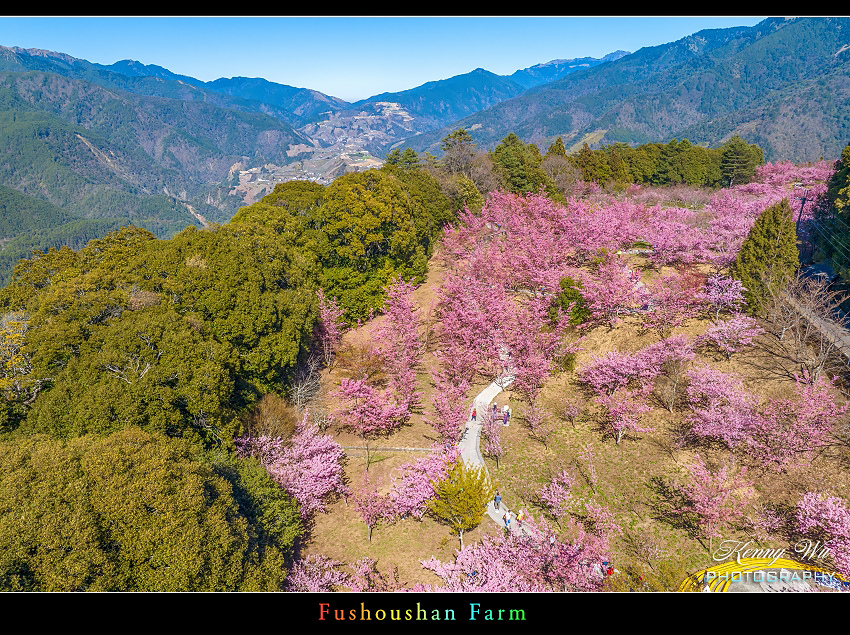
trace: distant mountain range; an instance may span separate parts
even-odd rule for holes
[[[645,48],[604,64],[581,70],[542,85],[444,127],[411,138],[398,145],[439,154],[440,139],[455,128],[467,128],[481,147],[491,148],[511,132],[544,148],[560,135],[568,146],[591,140],[593,146],[617,142],[641,143],[679,138],[716,145],[736,134],[763,147],[768,160],[806,161],[838,156],[850,137],[848,90],[850,82],[850,18],[770,18],[752,27],[705,30],[668,44]]]
[[[839,156],[850,135],[850,18],[770,18],[752,27],[705,30],[679,40],[630,53],[620,50],[600,58],[553,60],[501,76],[481,68],[402,91],[381,94],[353,103],[309,89],[282,85],[261,78],[233,77],[208,82],[128,59],[105,66],[53,51],[0,47],[0,184],[26,197],[49,203],[67,215],[37,230],[44,241],[94,220],[78,237],[124,219],[167,237],[185,225],[227,221],[240,206],[255,200],[281,181],[300,177],[326,183],[342,173],[376,167],[390,149],[408,147],[440,156],[440,140],[456,128],[466,128],[482,149],[491,149],[511,132],[545,150],[559,135],[571,148],[617,142],[638,143],[684,138],[714,146],[736,134],[764,148],[768,160],[804,161]],[[4,234],[0,246],[17,238]]]
[[[128,59],[105,66],[57,52],[0,46],[0,98],[3,108],[0,135],[6,139],[5,160],[0,163],[0,183],[52,203],[82,218],[124,217],[165,235],[184,222],[200,223],[199,219],[226,220],[248,197],[252,190],[238,174],[259,168],[252,181],[272,185],[271,173],[326,181],[348,170],[380,165],[371,155],[381,155],[398,140],[439,127],[522,93],[527,88],[624,55],[621,51],[601,59],[557,60],[518,71],[508,78],[482,69],[396,93],[386,93],[352,104],[318,91],[279,84],[260,78],[235,77],[206,82],[159,67]],[[266,190],[253,188],[254,196]]]
[[[80,246],[84,241],[129,222],[166,237],[187,226],[227,221],[240,206],[257,198],[281,180],[306,177],[326,183],[344,172],[379,166],[385,149],[402,138],[438,127],[522,93],[525,88],[606,61],[593,58],[558,60],[519,71],[507,78],[482,69],[401,92],[384,94],[352,104],[318,91],[279,84],[260,78],[235,77],[206,82],[159,67],[127,59],[105,66],[59,52],[0,46],[0,193],[6,215],[15,210],[38,210],[38,224],[22,222],[19,213],[0,230],[0,280],[5,280],[13,262],[31,249],[63,244]]]

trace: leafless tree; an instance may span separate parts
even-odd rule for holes
[[[294,378],[289,389],[289,396],[292,403],[300,413],[312,401],[319,392],[321,386],[320,382],[321,376],[321,361],[318,355],[310,355],[305,361],[301,363],[295,372]]]
[[[504,186],[504,182],[495,168],[494,164],[489,154],[485,152],[479,152],[473,160],[470,169],[470,178],[473,182],[481,194],[485,196],[490,192],[498,189]]]
[[[787,284],[772,291],[767,302],[767,325],[774,338],[764,338],[766,348],[778,361],[786,374],[791,375],[806,370],[814,380],[822,374],[836,375],[846,370],[847,362],[845,354],[850,353],[850,333],[847,329],[849,319],[839,311],[839,306],[847,298],[846,294],[830,289],[830,281],[821,277],[807,277],[798,272]]]
[[[577,184],[582,181],[582,175],[581,170],[574,165],[565,157],[555,154],[550,154],[544,158],[541,164],[541,168],[552,180],[560,192],[566,196],[570,195]]]
[[[298,416],[294,409],[285,399],[273,394],[265,394],[247,415],[244,422],[250,436],[268,436],[289,439],[294,432],[298,420]]]
[[[656,396],[664,407],[672,413],[681,394],[682,389],[686,382],[686,373],[690,365],[690,361],[682,359],[671,358],[664,361],[662,365],[662,374],[657,378],[654,391]]]

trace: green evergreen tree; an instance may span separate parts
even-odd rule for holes
[[[37,591],[186,591],[281,590],[295,542],[302,532],[298,508],[256,461],[229,460],[230,471],[199,458],[187,441],[127,428],[107,437],[82,436],[65,443],[38,434],[0,443],[0,590]]]
[[[566,157],[567,153],[563,142],[561,137],[558,137],[556,141],[549,147],[546,155],[547,157],[551,155]]]
[[[543,157],[535,144],[525,144],[515,133],[509,133],[493,151],[492,157],[497,170],[501,175],[509,190],[516,193],[537,192],[542,185],[551,193],[558,189],[541,167]]]
[[[755,145],[748,144],[736,134],[724,145],[721,160],[721,172],[724,185],[729,186],[738,185],[750,182],[754,177],[757,168],[764,163],[763,151]]]
[[[794,274],[800,266],[795,224],[793,220],[791,208],[787,198],[769,207],[759,216],[744,242],[732,267],[732,275],[741,281],[747,290],[745,294],[749,310],[754,314],[761,314],[770,294],[783,286]]]
[[[458,207],[465,206],[476,213],[480,213],[485,202],[485,198],[477,188],[472,180],[460,175],[457,178],[458,192],[459,196]]]
[[[497,485],[491,482],[484,467],[474,467],[458,461],[443,481],[433,483],[436,495],[428,504],[428,509],[436,518],[445,523],[459,536],[461,550],[463,548],[463,533],[478,526],[483,519],[488,505],[495,493]]]
[[[560,285],[561,291],[553,297],[552,304],[549,308],[548,313],[550,320],[555,321],[557,317],[558,309],[564,312],[571,325],[576,326],[580,325],[587,321],[591,315],[591,311],[587,306],[586,301],[581,293],[582,286],[581,281],[576,280],[571,277],[565,277],[560,280]]]
[[[840,161],[836,165],[836,169],[828,184],[827,197],[828,201],[835,211],[843,220],[847,221],[850,210],[850,144],[844,148]]]
[[[411,148],[406,148],[401,155],[399,162],[400,167],[407,169],[414,169],[419,167],[420,161],[416,152]]]
[[[607,159],[610,170],[611,177],[617,184],[627,184],[632,182],[633,178],[628,168],[628,164],[624,161],[621,146],[626,144],[615,144],[609,146]]]
[[[386,164],[393,165],[398,165],[401,160],[401,151],[397,148],[391,151],[391,152],[387,154],[385,161]]]
[[[595,151],[590,149],[588,144],[584,143],[582,147],[574,157],[574,161],[576,165],[582,172],[582,177],[584,181],[589,182],[593,181],[602,184],[610,180],[612,176],[608,161],[608,156],[604,149]]]

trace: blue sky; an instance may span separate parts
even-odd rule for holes
[[[763,17],[711,17],[244,17],[0,17],[0,45],[48,49],[106,65],[128,58],[155,65],[205,81],[234,76],[262,77],[275,82],[314,89],[352,102],[383,92],[399,91],[467,72],[480,67],[501,75],[554,59],[604,55],[619,49],[632,51],[677,40],[702,29],[757,24]]]

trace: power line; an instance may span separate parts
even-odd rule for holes
[[[845,242],[845,234],[841,232],[837,232],[835,228],[828,225],[822,221],[814,221],[813,224],[823,230],[828,232],[833,239],[844,247],[850,249],[850,245]]]
[[[814,222],[811,224],[815,230],[830,243],[833,247],[842,252],[842,255],[850,251],[850,247],[839,239],[834,233],[830,233],[822,224]]]
[[[833,247],[835,255],[839,256],[841,260],[842,260],[850,265],[850,254],[848,254],[850,247],[839,241],[834,235],[830,236],[821,226],[814,222],[812,222],[812,227]],[[838,244],[832,241],[834,237]]]
[[[829,220],[835,220],[842,224],[843,226],[849,230],[850,230],[850,225],[849,225],[840,219],[837,215],[832,215]]]
[[[812,225],[817,232],[828,241],[843,258],[850,264],[850,255],[847,254],[850,252],[850,247],[844,244],[839,241],[840,247],[834,243],[829,234],[822,230],[818,224],[813,222]]]

